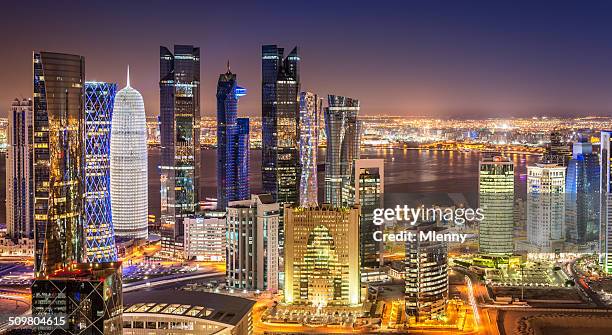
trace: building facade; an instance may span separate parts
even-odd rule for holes
[[[284,209],[285,229],[286,234],[285,247],[285,270],[284,299],[285,303],[293,305],[304,305],[321,307],[330,306],[345,306],[356,305],[361,302],[360,283],[359,244],[359,228],[360,206],[356,205],[350,208],[335,208],[327,204],[308,208],[285,205]]]
[[[601,220],[599,242],[600,240],[600,261],[603,271],[608,274],[612,274],[612,155],[611,151],[612,145],[612,130],[602,130],[600,137],[600,198],[601,196],[600,206]]]
[[[189,217],[184,220],[184,241],[185,255],[186,259],[194,259],[199,261],[214,262],[225,262],[226,250],[226,224],[225,211],[206,212],[203,216]]]
[[[226,73],[219,76],[217,88],[217,201],[219,209],[226,209],[228,202],[247,199],[250,195],[248,174],[249,160],[249,128],[248,119],[237,118],[239,98],[247,94],[245,89],[237,85],[236,75],[230,72],[229,65]]]
[[[116,236],[127,239],[146,239],[148,235],[148,166],[146,121],[143,98],[139,92],[130,86],[129,73],[128,68],[127,85],[116,94],[111,127],[110,156],[111,204],[113,225]]]
[[[325,202],[337,206],[341,206],[343,202],[342,195],[342,185],[349,182],[351,176],[353,160],[360,158],[360,125],[357,119],[360,107],[358,100],[340,96],[328,95],[328,106],[325,110],[326,149],[325,172]]]
[[[246,200],[230,202],[227,208],[227,244],[226,267],[227,283],[229,287],[240,289],[267,291],[275,293],[279,290],[278,278],[279,274],[278,228],[280,212],[278,203],[274,202],[272,196],[268,194],[253,195],[250,200]]]
[[[446,303],[448,299],[448,248],[446,242],[433,240],[426,240],[419,237],[412,241],[408,241],[406,245],[405,274],[405,292],[406,314],[410,317],[414,317],[416,322],[420,322],[433,319],[438,319],[444,315]],[[411,232],[418,235],[422,233],[444,233],[444,228],[438,227],[432,223],[423,223],[412,227]]]
[[[384,159],[358,159],[353,162],[350,182],[343,185],[343,199],[345,199],[344,205],[348,207],[359,204],[361,209],[360,224],[360,264],[362,268],[372,268],[379,267],[382,262],[381,254],[383,246],[381,242],[374,241],[373,233],[381,228],[374,224],[374,211],[378,208],[384,208]]]
[[[84,186],[84,103],[85,65],[83,56],[45,52],[34,52],[33,57],[34,110],[33,135],[34,201],[35,249],[35,276],[48,274],[71,263],[81,261],[83,254],[83,223],[82,219]]]
[[[85,201],[84,205],[85,213],[85,225],[84,230],[86,254],[88,262],[113,262],[117,261],[114,231],[112,220],[110,190],[110,141],[112,114],[117,88],[115,83],[93,82],[85,82]]]
[[[479,206],[484,212],[484,217],[479,224],[479,249],[480,253],[491,254],[511,254],[514,250],[513,236],[514,238],[514,163],[510,158],[501,156],[493,156],[491,157],[484,157],[479,163]]]
[[[34,219],[33,204],[34,206],[32,176],[32,138],[33,108],[31,99],[14,99],[9,114],[8,142],[6,164],[6,221],[8,237],[16,241],[25,238],[33,238],[34,231],[33,227]]]
[[[300,206],[316,206],[318,202],[317,156],[319,141],[319,123],[321,118],[322,108],[322,101],[316,94],[309,92],[300,92],[300,107],[299,122],[300,138],[299,147],[301,170],[300,193]]]
[[[174,45],[174,53],[160,45],[160,120],[161,162],[160,166],[161,180],[161,222],[165,225],[164,236],[173,239],[182,238],[183,232],[183,218],[195,214],[199,205],[200,155],[200,49],[191,45]]]

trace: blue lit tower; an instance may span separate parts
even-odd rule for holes
[[[231,72],[228,63],[227,72],[219,76],[217,92],[217,192],[218,208],[224,210],[230,201],[243,200],[250,197],[248,183],[248,134],[249,130],[248,119],[237,119],[238,99],[246,94],[246,89],[238,86],[236,80],[236,75]]]
[[[117,260],[114,232],[112,221],[110,191],[110,142],[112,113],[117,89],[117,85],[113,83],[97,82],[85,82],[85,201],[84,205],[85,213],[85,222],[84,232],[87,262],[113,262]]]

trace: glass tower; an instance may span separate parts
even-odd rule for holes
[[[161,177],[161,216],[162,224],[166,225],[165,234],[170,240],[183,235],[182,219],[196,212],[199,202],[200,153],[200,49],[191,45],[174,45],[174,55],[167,47],[160,46],[160,117],[161,163],[160,167]]]
[[[299,122],[300,136],[300,158],[301,168],[300,195],[300,206],[318,205],[317,157],[319,138],[319,121],[321,117],[322,107],[322,101],[316,94],[309,92],[302,92],[300,95],[300,118]]]
[[[9,237],[15,240],[22,238],[32,238],[34,230],[32,226],[33,222],[33,198],[31,157],[32,127],[33,112],[31,99],[15,99],[12,104],[9,114],[8,142],[6,166],[6,213],[7,233]]]
[[[612,274],[612,185],[612,156],[611,152],[612,142],[612,130],[602,130],[600,142],[600,166],[601,170],[600,177],[600,194],[601,198],[600,209],[601,216],[600,235],[600,261],[603,271],[608,274]]]
[[[127,85],[116,94],[112,119],[110,147],[110,169],[112,221],[116,236],[129,239],[146,239],[148,235],[148,193],[147,138],[146,119],[143,99],[140,93],[130,86],[129,73],[128,69]]]
[[[247,199],[250,195],[249,190],[248,165],[249,126],[248,119],[237,119],[238,103],[239,97],[246,95],[246,89],[237,86],[236,75],[230,72],[229,65],[226,73],[220,75],[217,88],[217,201],[219,209],[224,210],[227,206],[228,202]]]
[[[275,200],[282,204],[286,203],[295,204],[299,203],[300,164],[299,155],[299,107],[298,103],[300,82],[299,77],[299,58],[296,47],[284,58],[284,49],[273,45],[263,45],[262,50],[262,181],[264,193],[271,193]]]
[[[110,191],[110,142],[112,114],[117,87],[115,83],[93,82],[85,82],[85,201],[84,205],[85,211],[85,222],[84,233],[87,261],[92,262],[112,262],[117,261],[114,233],[112,222]]]
[[[82,231],[84,225],[82,221],[84,186],[83,182],[84,178],[84,86],[85,68],[83,56],[45,52],[34,52],[33,57],[34,110],[33,135],[34,201],[35,249],[35,276],[46,275],[71,263],[81,261],[84,248]]]
[[[349,182],[351,176],[353,160],[360,158],[360,125],[357,119],[360,107],[358,100],[341,96],[328,95],[328,106],[325,110],[325,117],[326,141],[327,148],[325,166],[325,202],[337,206],[341,206],[344,200],[342,198],[342,185]]]

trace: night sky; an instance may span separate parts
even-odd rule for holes
[[[40,2],[3,0],[0,4],[0,116],[4,116],[14,97],[32,95],[31,53],[34,49],[85,55],[87,80],[112,81],[124,86],[126,65],[130,64],[131,84],[143,94],[148,115],[158,115],[159,45],[192,44],[201,47],[202,115],[214,115],[216,82],[228,59],[240,82],[250,93],[240,101],[240,114],[260,116],[260,53],[262,44],[278,44],[288,51],[297,44],[301,58],[302,90],[310,90],[322,95],[330,93],[361,99],[363,114],[388,114],[412,116],[472,117],[551,115],[612,115],[612,1],[546,1],[335,1],[185,1],[54,1]]]

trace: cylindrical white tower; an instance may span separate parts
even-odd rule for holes
[[[129,73],[128,67],[127,86],[118,92],[115,99],[111,130],[110,164],[112,219],[116,236],[127,238],[148,238],[147,218],[148,210],[147,140],[146,119],[143,99],[140,93],[130,86]]]

